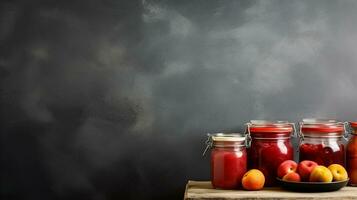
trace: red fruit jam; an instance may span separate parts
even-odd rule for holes
[[[353,130],[352,135],[347,146],[347,171],[350,179],[350,183],[349,184],[353,186],[357,186],[357,121],[355,122],[350,122],[351,127]]]
[[[300,147],[300,161],[306,160],[310,160],[314,161],[320,165],[323,165],[327,167],[332,164],[339,164],[344,166],[345,164],[345,157],[344,152],[345,154],[344,145],[341,143],[340,145],[338,141],[331,141],[327,144],[301,144]]]
[[[316,161],[319,165],[323,165],[327,167],[331,164],[340,164],[345,166],[345,148],[342,140],[344,132],[344,124],[340,122],[333,120],[327,120],[307,119],[300,123],[300,134],[302,140],[299,149],[299,161],[308,160]]]
[[[213,188],[228,189],[235,189],[241,187],[241,181],[243,176],[247,170],[247,156],[245,144],[245,136],[241,134],[215,134],[210,136],[212,140],[211,163],[211,180]]]
[[[248,133],[250,133],[252,139],[251,146],[248,150],[248,156],[249,160],[248,163],[249,169],[258,169],[264,173],[265,179],[265,186],[272,186],[276,185],[277,169],[281,163],[287,160],[293,160],[294,156],[293,154],[294,152],[293,147],[291,143],[291,134],[293,131],[293,127],[291,123],[279,121],[275,122],[263,121],[259,121],[255,120],[248,124]]]

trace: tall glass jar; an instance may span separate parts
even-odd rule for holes
[[[350,122],[350,125],[352,129],[352,135],[347,146],[347,170],[350,178],[350,182],[349,184],[353,186],[357,186],[357,121],[355,122]]]
[[[293,147],[291,141],[291,136],[295,126],[291,123],[284,121],[271,121],[257,120],[253,120],[249,123],[247,123],[247,131],[250,135],[252,140],[251,146],[248,150],[248,163],[249,169],[258,169],[262,171],[266,179],[265,186],[272,186],[276,185],[277,169],[281,163],[287,160],[294,160],[294,152]]]
[[[343,142],[343,137],[345,132],[344,123],[333,120],[309,119],[304,119],[300,124],[300,134],[299,157],[299,161],[308,160],[316,161],[319,165],[323,165],[327,167],[332,164],[340,164],[345,166],[345,148]]]
[[[208,144],[206,150],[211,147],[211,183],[214,188],[225,189],[235,189],[241,187],[241,181],[244,175],[247,170],[247,159],[246,144],[247,146],[246,138],[244,134],[235,133],[231,134],[223,133],[218,133],[214,134],[209,134],[209,138],[206,143]]]

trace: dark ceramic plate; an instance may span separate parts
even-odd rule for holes
[[[281,179],[277,178],[279,184],[283,189],[292,191],[305,192],[324,192],[335,191],[340,189],[347,185],[349,179],[348,179],[344,181],[339,181],[327,183],[315,182],[295,182],[285,181]]]

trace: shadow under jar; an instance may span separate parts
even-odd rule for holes
[[[244,175],[247,170],[247,166],[246,137],[244,134],[235,133],[230,134],[226,133],[218,133],[214,134],[209,134],[209,138],[207,141],[207,147],[211,147],[211,183],[214,188],[225,189],[236,189],[241,187],[241,181]]]
[[[276,179],[277,175],[277,169],[281,163],[287,160],[293,160],[294,156],[294,150],[291,142],[291,138],[294,128],[294,124],[284,121],[271,121],[257,120],[253,120],[249,123],[247,123],[247,131],[251,138],[251,145],[248,151],[248,163],[249,169],[258,169],[264,173],[265,179],[265,186],[273,186],[277,185]]]
[[[357,185],[357,121],[353,122],[350,122],[350,125],[352,129],[352,135],[348,143],[347,148],[347,153],[346,151],[347,157],[347,169],[350,180],[349,184],[356,187]]]
[[[327,167],[332,164],[342,164],[345,168],[345,148],[343,142],[343,138],[345,131],[344,123],[333,120],[309,119],[304,119],[300,124],[300,134],[299,157],[300,161],[306,160],[310,160],[314,161],[320,165],[323,165]]]

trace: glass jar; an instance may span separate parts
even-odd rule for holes
[[[357,121],[355,122],[350,122],[350,125],[353,130],[352,131],[352,135],[348,143],[347,148],[347,168],[348,174],[350,178],[350,182],[349,184],[353,186],[357,186]]]
[[[209,148],[211,148],[211,183],[214,188],[225,189],[235,189],[241,187],[241,181],[244,175],[247,170],[247,155],[246,150],[247,142],[245,135],[237,133],[232,134],[222,133],[217,133],[215,134],[209,134],[209,137],[207,141],[207,147],[205,151]]]
[[[266,181],[265,184],[267,186],[272,186],[276,185],[277,169],[281,163],[287,160],[294,160],[294,152],[293,147],[291,141],[291,135],[294,129],[294,124],[284,121],[272,121],[254,120],[247,124],[247,131],[250,135],[252,140],[250,148],[248,150],[248,163],[249,169],[258,169],[263,172]]]
[[[332,164],[340,164],[345,166],[345,148],[342,140],[345,132],[344,123],[333,120],[309,119],[304,119],[300,124],[300,134],[299,157],[300,161],[306,160],[310,160],[314,161],[320,165],[323,165],[327,167]]]

